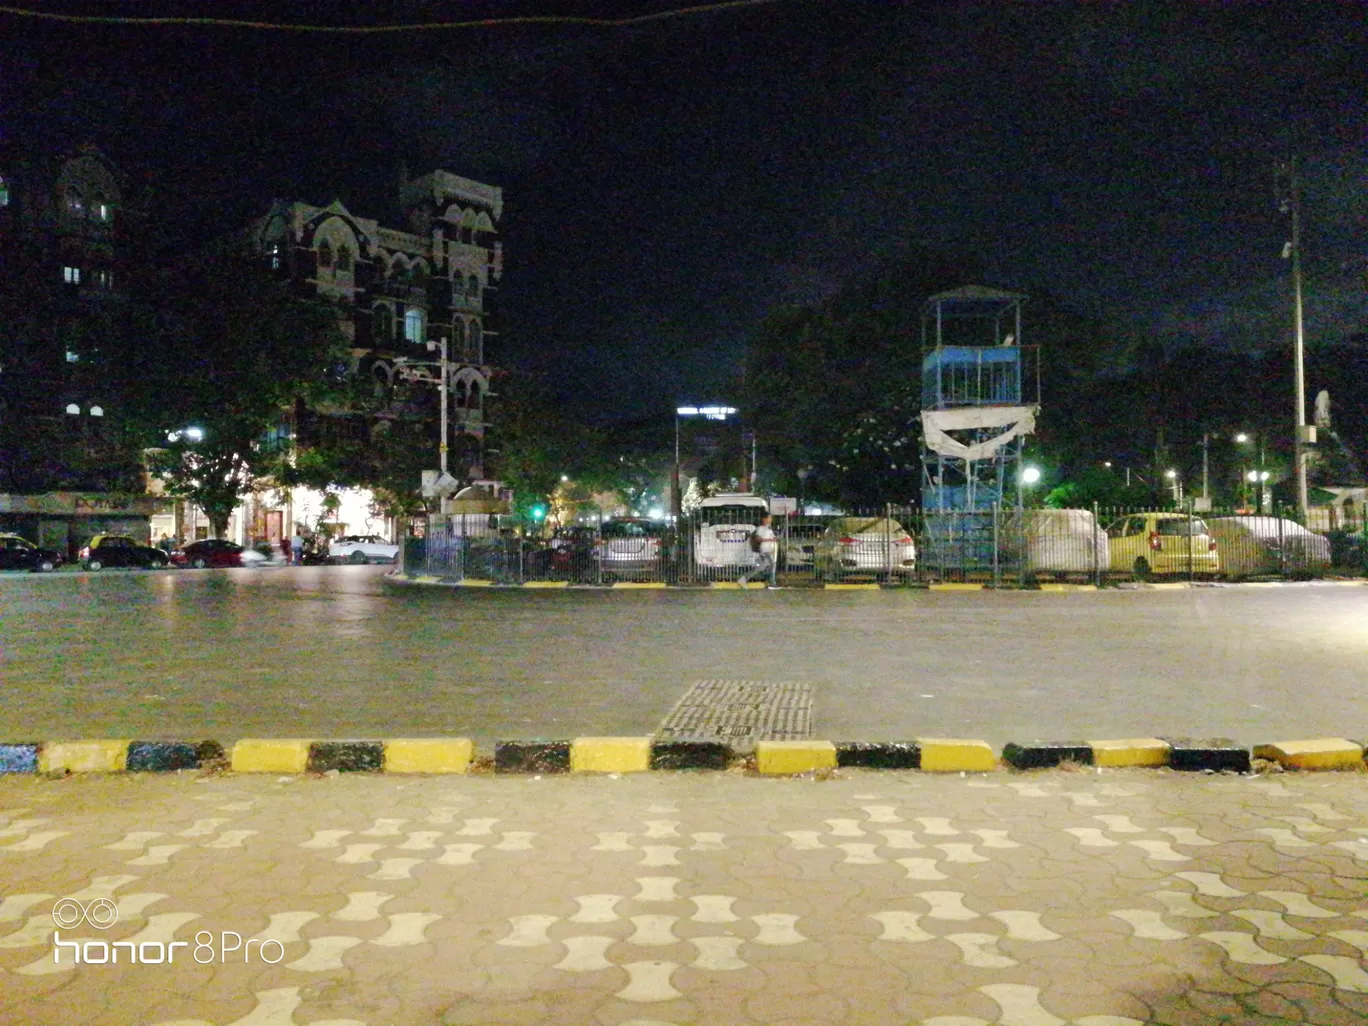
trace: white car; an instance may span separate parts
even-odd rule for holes
[[[360,564],[393,562],[398,555],[399,546],[374,535],[368,536],[345,536],[331,541],[328,552],[330,561]]]
[[[749,545],[750,535],[759,524],[761,517],[770,511],[766,498],[748,493],[723,493],[703,500],[698,511],[698,527],[694,536],[694,563],[700,575],[709,579],[737,576],[757,566],[758,558]]]
[[[898,521],[886,518],[868,517],[843,517],[832,520],[814,547],[813,556],[814,569],[823,578],[838,578],[844,575],[906,575],[916,573],[916,550],[914,540]]]

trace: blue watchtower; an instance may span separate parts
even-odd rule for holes
[[[931,569],[964,572],[1000,567],[994,511],[1021,508],[1019,467],[1025,434],[1032,433],[1039,400],[1038,363],[1035,347],[1023,345],[1021,307],[1026,295],[978,286],[966,286],[929,297],[922,311],[922,346],[923,508],[927,525],[922,563]]]

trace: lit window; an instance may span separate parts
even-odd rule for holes
[[[71,363],[75,363],[79,362],[79,355],[73,351],[67,350],[65,354],[66,362]]]
[[[420,343],[424,341],[424,317],[422,309],[410,308],[405,315],[404,327],[405,337],[409,342]]]
[[[67,206],[69,211],[78,215],[83,214],[85,210],[85,206],[83,198],[77,193],[72,192],[67,194]]]
[[[272,270],[278,270],[281,265],[281,256],[279,244],[274,244],[270,247],[269,254],[269,265]]]
[[[95,272],[95,281],[101,288],[108,289],[112,287],[113,280],[112,271],[101,269]]]
[[[79,284],[81,280],[81,270],[79,267],[67,266],[63,266],[63,277],[65,282],[69,284]]]
[[[113,209],[108,203],[100,202],[96,208],[96,213],[98,220],[108,223],[112,220]]]
[[[318,265],[321,269],[333,266],[333,251],[329,242],[325,240],[320,243],[318,250]]]
[[[6,207],[9,203],[9,188],[7,180],[2,176],[0,176],[0,207]]]

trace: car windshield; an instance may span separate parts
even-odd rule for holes
[[[895,520],[880,518],[844,518],[833,523],[829,529],[834,533],[840,535],[888,535],[896,538],[906,533],[901,525]]]
[[[625,537],[640,537],[656,535],[660,533],[660,528],[653,524],[637,522],[610,522],[604,524],[602,528],[602,534],[604,538]]]
[[[1156,531],[1161,536],[1199,536],[1208,534],[1208,529],[1205,521],[1198,519],[1176,518],[1157,520]]]

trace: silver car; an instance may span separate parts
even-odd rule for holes
[[[887,518],[869,517],[841,517],[829,523],[825,531],[814,547],[813,556],[814,568],[819,576],[833,578],[848,575],[909,575],[916,572],[916,550],[914,540],[898,521]]]

